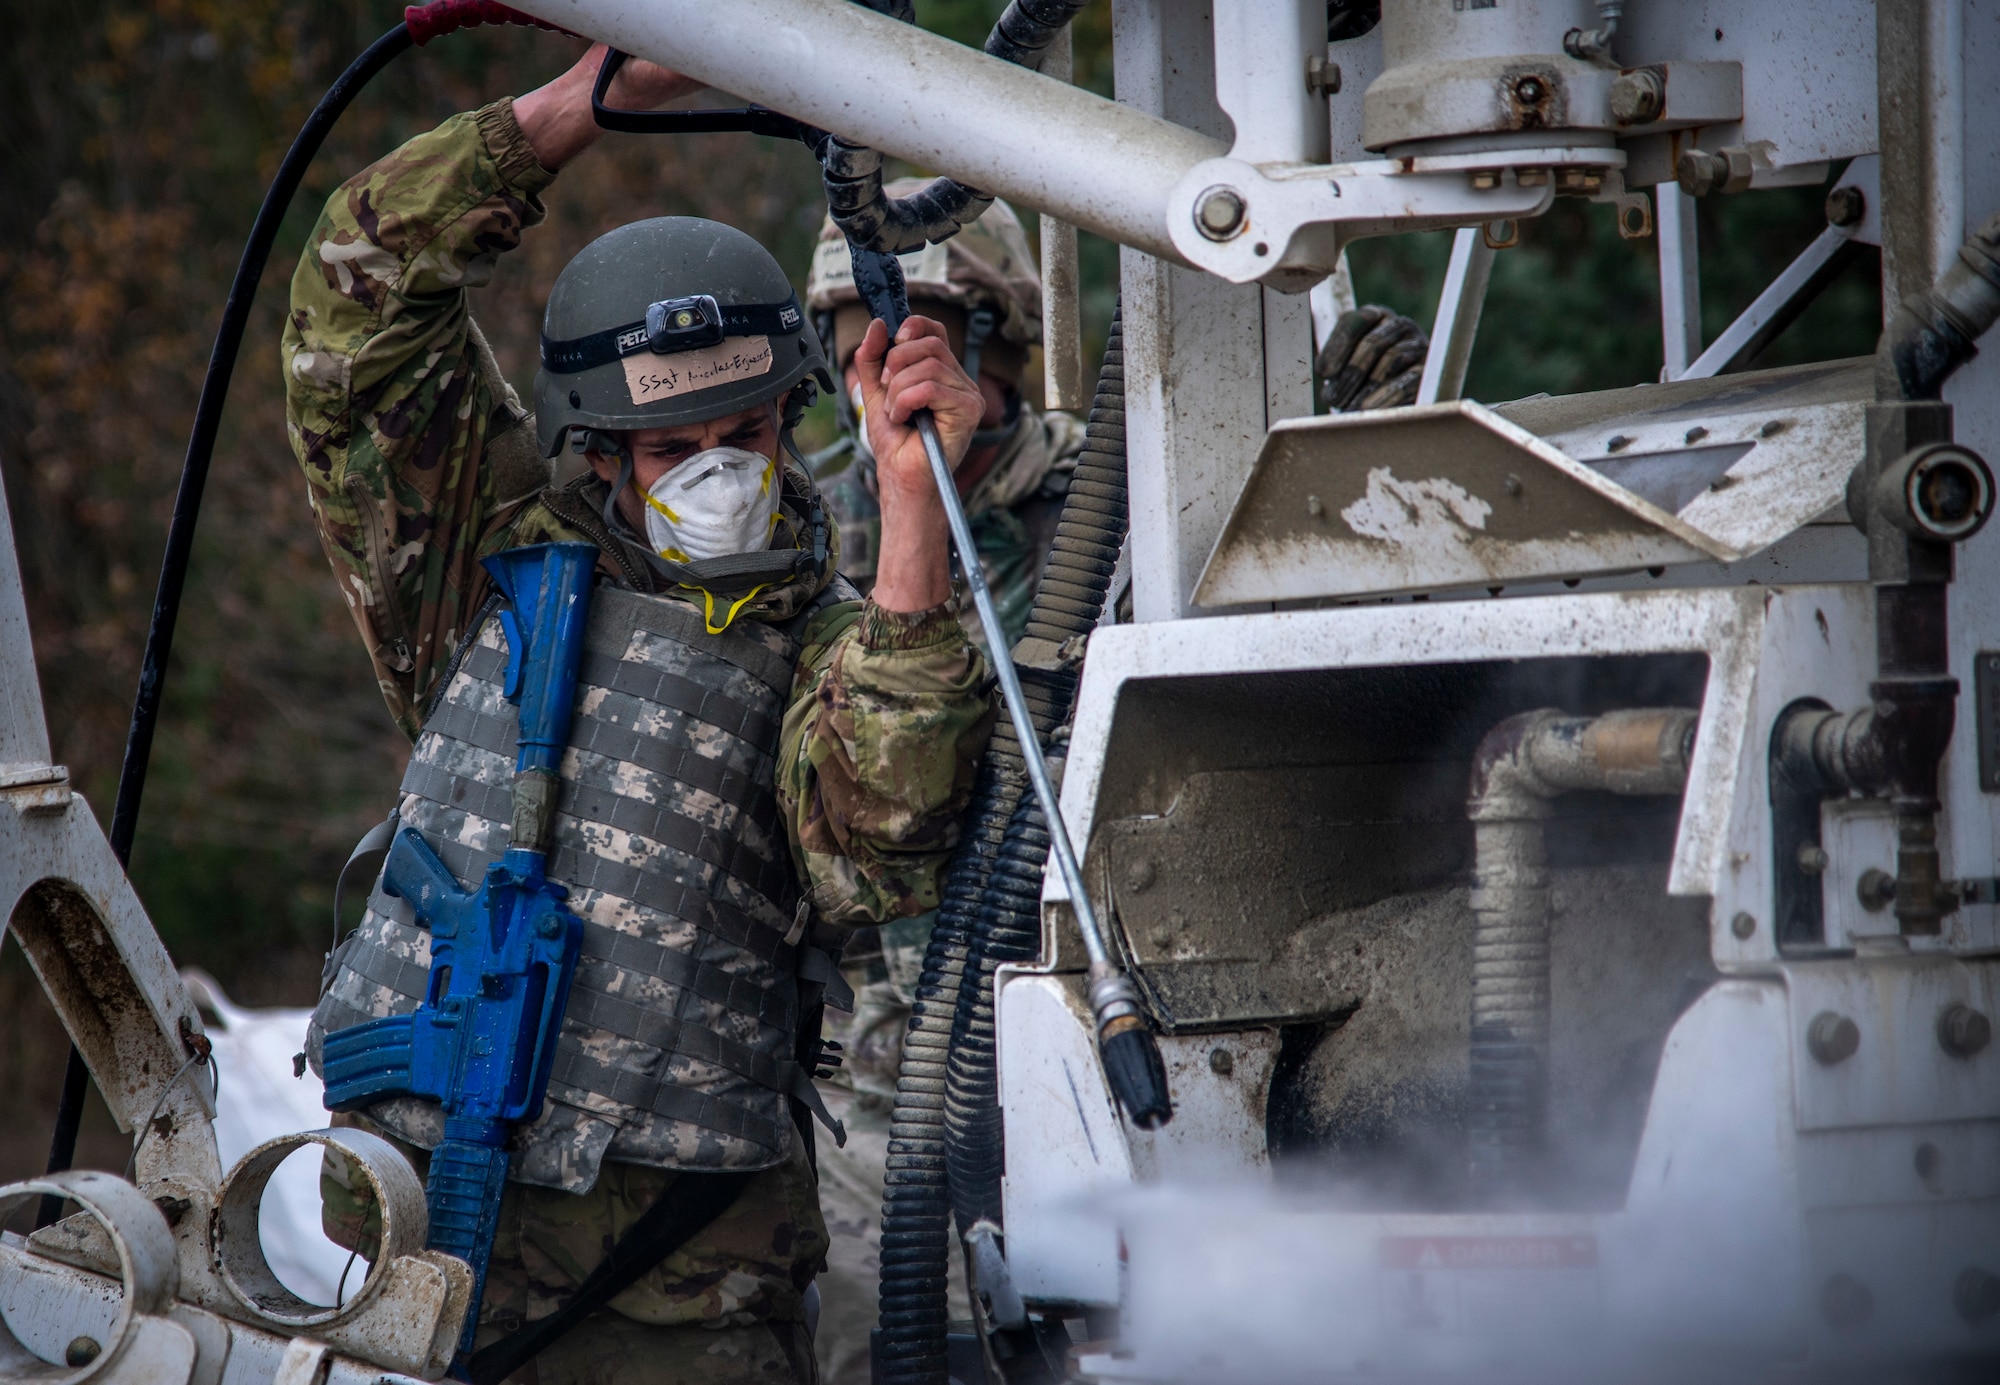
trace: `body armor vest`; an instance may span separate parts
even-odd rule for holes
[[[580,1193],[591,1187],[603,1159],[685,1170],[752,1170],[782,1162],[794,1138],[788,1096],[818,1103],[796,1058],[800,970],[816,981],[832,971],[826,955],[800,943],[803,910],[773,781],[781,722],[791,691],[804,615],[780,627],[747,620],[710,636],[698,611],[680,602],[602,585],[594,592],[549,855],[548,878],[569,888],[569,906],[585,921],[581,952],[541,1117],[514,1132],[512,1178]],[[497,620],[487,619],[464,651],[424,725],[402,785],[400,822],[418,829],[460,881],[476,883],[508,846],[517,710],[501,696],[507,649]],[[309,1046],[317,1068],[320,1035],[370,1018],[414,1010],[429,982],[429,941],[406,902],[385,894],[378,876],[367,910],[314,1014]],[[436,1103],[405,1096],[371,1106],[368,1116],[412,1143],[431,1148],[443,1135]]]

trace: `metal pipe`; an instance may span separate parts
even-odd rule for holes
[[[1194,166],[1225,152],[1221,142],[842,0],[655,0],[641,7],[624,0],[526,0],[524,10],[865,145],[1040,210],[1112,240],[1182,264],[1166,225],[1172,190]]]
[[[1976,353],[1975,343],[2000,317],[2000,214],[1994,214],[1961,245],[1933,286],[1905,298],[1888,320],[1878,352],[1878,383],[1882,397],[1921,401],[1940,399],[1945,380]]]
[[[1845,268],[1860,251],[1850,227],[1828,225],[1769,285],[1676,379],[1710,378],[1749,365],[1758,353],[1792,323]],[[1687,195],[1676,190],[1670,196],[1681,199]]]
[[[1455,400],[1461,398],[1491,273],[1495,251],[1487,244],[1482,226],[1457,229],[1431,337],[1432,347],[1426,359],[1416,401],[1419,405]]]
[[[1685,784],[1699,714],[1691,709],[1664,708],[1615,711],[1596,717],[1577,717],[1542,708],[1500,722],[1483,739],[1474,755],[1468,809],[1475,831],[1472,1003],[1470,1045],[1469,1172],[1475,1189],[1492,1193],[1520,1188],[1545,1147],[1550,1010],[1550,908],[1544,820],[1551,815],[1550,799],[1567,791],[1592,790],[1631,795],[1679,794]]]
[[[1044,404],[1048,409],[1082,411],[1089,403],[1084,394],[1080,310],[1080,273],[1078,231],[1074,225],[1050,214],[1042,215],[1039,227],[1042,279],[1044,383]],[[1072,35],[1066,26],[1043,51],[1040,72],[1053,79],[1069,85],[1073,75]]]
[[[1663,347],[1663,380],[1682,379],[1702,352],[1700,298],[1699,243],[1694,199],[1674,184],[1663,184],[1655,189]]]

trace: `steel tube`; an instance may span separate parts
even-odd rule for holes
[[[1090,403],[1084,391],[1080,312],[1080,269],[1077,227],[1050,214],[1042,215],[1039,226],[1042,280],[1044,380],[1044,406],[1050,410],[1083,411]],[[1044,53],[1040,71],[1052,79],[1069,85],[1073,76],[1072,35],[1066,27]]]
[[[1699,247],[1694,200],[1674,184],[1664,184],[1656,189],[1656,232],[1658,241],[1663,350],[1663,380],[1682,379],[1702,352],[1700,308]]]
[[[1461,397],[1489,281],[1495,252],[1486,244],[1482,227],[1460,227],[1456,232],[1416,403],[1420,405],[1455,400]]]
[[[1550,800],[1566,792],[1592,790],[1629,795],[1678,794],[1684,789],[1699,715],[1690,708],[1618,710],[1595,717],[1569,716],[1551,709],[1523,713],[1495,725],[1475,751],[1468,804],[1475,835],[1470,1042],[1469,1174],[1480,1193],[1504,1197],[1519,1194],[1539,1175],[1546,1135],[1551,996],[1550,891],[1544,822],[1551,814]]]
[[[1033,71],[1023,69],[843,0],[660,0],[638,7],[625,0],[529,0],[518,8],[884,152],[1056,216],[1123,245],[1182,263],[1166,225],[1172,188],[1194,165],[1226,152],[1220,142]]]

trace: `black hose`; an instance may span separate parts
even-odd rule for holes
[[[1041,945],[1040,896],[1049,843],[1046,820],[1033,796],[1024,795],[1016,806],[996,862],[979,901],[956,1006],[947,1081],[947,1161],[954,1210],[962,1232],[984,1217],[1000,1224],[1004,1141],[997,1091],[994,976],[999,965],[1034,961]],[[1115,316],[1083,445],[1024,634],[1056,646],[1091,631],[1098,622],[1127,524],[1126,472],[1121,321]],[[1067,719],[1075,681],[1065,675],[1061,709],[1045,731]]]
[[[893,254],[909,253],[949,238],[980,217],[993,200],[990,195],[943,176],[907,198],[891,198],[883,191],[880,153],[829,134],[813,145],[821,164],[831,218],[848,239],[868,249]],[[987,54],[1030,69],[1037,67],[1042,53],[1090,0],[1012,0],[983,46]],[[868,7],[907,24],[916,22],[911,0],[860,0]]]
[[[295,138],[266,193],[234,276],[202,387],[169,528],[108,837],[120,867],[128,866],[201,502],[231,378],[259,282],[289,204],[330,129],[361,89],[414,42],[408,23],[398,23],[355,59],[326,92]],[[72,1046],[49,1156],[48,1172],[66,1171],[73,1162],[87,1071],[79,1052]],[[60,1216],[60,1200],[44,1198],[40,1224],[48,1225]]]
[[[995,24],[983,47],[987,54],[1024,67],[1037,68],[1044,51],[1087,5],[1090,0],[1011,0],[1006,10]]]
[[[884,1385],[943,1385],[947,1380],[947,1290],[951,1208],[989,1207],[997,1220],[1000,1136],[992,1057],[992,968],[1011,958],[1032,958],[1039,949],[1038,900],[1047,839],[1010,721],[1001,720],[982,763],[962,843],[954,856],[914,1000],[898,1081],[885,1178],[877,1365]],[[1102,606],[1125,527],[1122,329],[1115,314],[1084,446],[1024,634],[1057,644],[1092,627]],[[1073,673],[1028,667],[1019,670],[1033,723],[1044,738],[1067,718],[1075,684]],[[1095,591],[1090,619],[1051,610],[1056,602],[1088,606]],[[971,1204],[957,1197],[960,1184],[977,1191]]]

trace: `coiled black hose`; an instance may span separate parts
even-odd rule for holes
[[[950,867],[905,1038],[885,1174],[877,1364],[886,1385],[942,1385],[947,1380],[946,1339],[950,1213],[998,1216],[1001,1143],[993,1060],[992,974],[1002,961],[1031,959],[1039,949],[1039,893],[1048,840],[1010,723],[1001,720],[982,764],[963,840]],[[1115,314],[1085,441],[1024,635],[1058,645],[1096,625],[1126,526],[1122,326]],[[1019,670],[1035,727],[1044,738],[1067,718],[1076,683],[1072,672],[1028,667]]]
[[[829,134],[814,143],[814,152],[821,162],[831,217],[847,239],[874,251],[901,255],[947,239],[979,218],[993,201],[990,195],[943,176],[907,198],[890,198],[883,192],[880,153]],[[1090,0],[1012,0],[985,40],[985,53],[1030,69],[1037,67],[1043,52]],[[861,0],[870,8],[902,22],[915,23],[911,0]]]
[[[1047,825],[1036,799],[1025,794],[1018,801],[976,912],[956,1005],[947,1084],[947,1162],[953,1206],[962,1232],[983,1217],[1000,1223],[1004,1141],[997,1093],[994,976],[999,965],[1033,961],[1041,949],[1040,896],[1049,843]],[[1126,459],[1123,399],[1122,324],[1115,318],[1081,452],[1024,634],[1058,646],[1095,628],[1127,526]],[[1067,719],[1074,683],[1069,683],[1055,725]]]
[[[987,54],[1024,67],[1038,67],[1043,52],[1088,4],[1090,0],[1011,0],[1006,10],[995,24],[983,47]]]

